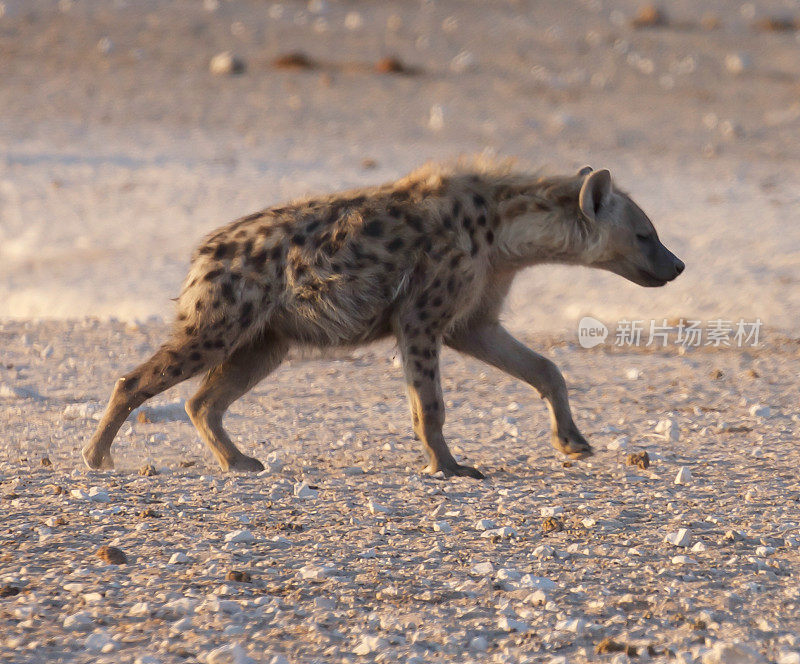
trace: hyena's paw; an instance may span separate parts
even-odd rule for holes
[[[429,464],[424,468],[424,472],[430,474],[434,474],[441,471],[447,479],[454,476],[467,477],[475,479],[485,479],[485,475],[475,468],[465,465],[458,464],[454,461],[449,464]]]
[[[231,462],[226,470],[236,472],[259,472],[264,470],[264,465],[259,460],[245,455],[242,455],[232,462]]]
[[[93,445],[89,444],[82,449],[82,456],[85,463],[88,468],[96,470],[109,470],[114,468],[114,463],[110,452],[103,452],[97,449]]]
[[[588,442],[576,428],[571,428],[566,434],[554,433],[552,437],[552,443],[555,448],[564,454],[574,459],[578,459],[585,458],[593,454],[593,450]]]

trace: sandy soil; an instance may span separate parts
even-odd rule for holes
[[[634,29],[635,2],[347,2],[3,0],[0,13],[0,476],[0,660],[11,662],[417,662],[569,662],[647,660],[703,663],[800,662],[800,532],[796,321],[800,307],[799,32],[763,30],[760,20],[798,13],[794,2],[671,2],[666,26]],[[613,276],[551,266],[521,275],[506,315],[510,328],[563,367],[578,424],[597,449],[593,459],[568,465],[549,447],[545,409],[530,389],[492,370],[447,353],[443,369],[451,446],[490,477],[485,483],[424,477],[419,444],[412,440],[394,348],[389,343],[321,359],[294,358],[234,407],[226,422],[243,449],[269,464],[258,477],[220,474],[182,411],[191,383],[160,396],[123,427],[115,447],[116,471],[90,474],[77,462],[115,379],[158,346],[192,247],[206,231],[240,215],[304,193],[392,179],[425,160],[484,150],[555,170],[607,166],[652,216],[664,241],[688,264],[685,275],[665,289],[640,289]],[[745,348],[615,348],[616,320],[763,320],[760,344]],[[576,344],[575,329],[583,314],[592,314],[613,328],[606,343],[588,351]],[[244,60],[244,74],[214,77],[208,60],[227,49]],[[299,50],[315,61],[312,69],[277,69],[273,58]],[[415,74],[379,74],[374,64],[393,53]],[[95,555],[103,544],[123,550],[128,563],[114,566]],[[649,468],[626,465],[627,456],[648,451]],[[250,574],[246,582],[226,578],[231,570]],[[599,645],[610,637],[623,652]]]

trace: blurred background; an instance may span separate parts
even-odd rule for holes
[[[208,230],[253,211],[296,196],[394,179],[425,161],[479,152],[517,158],[519,166],[569,173],[586,164],[608,168],[650,215],[666,244],[688,264],[683,277],[661,290],[642,289],[609,274],[552,266],[529,269],[516,284],[506,317],[514,330],[574,331],[582,314],[610,322],[623,318],[761,318],[766,327],[791,332],[800,309],[800,8],[795,0],[745,2],[676,0],[659,6],[624,0],[469,2],[462,0],[269,2],[262,0],[3,0],[0,4],[0,318],[100,316],[132,320],[158,316],[168,319],[193,246]]]

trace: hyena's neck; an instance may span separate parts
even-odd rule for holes
[[[587,227],[581,222],[577,202],[578,184],[571,178],[538,178],[518,176],[494,183],[488,182],[487,195],[495,212],[496,238],[492,259],[495,264],[517,269],[543,263],[583,264],[586,251]]]

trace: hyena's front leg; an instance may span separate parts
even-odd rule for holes
[[[555,448],[574,458],[581,458],[592,454],[591,446],[581,434],[573,420],[568,400],[566,384],[559,370],[553,362],[529,349],[514,338],[499,324],[495,323],[464,331],[446,341],[449,346],[494,366],[534,387],[546,401],[549,409],[552,429],[552,441]]]
[[[446,477],[455,475],[483,479],[483,474],[474,468],[459,464],[452,455],[445,441],[442,430],[445,418],[444,404],[441,391],[439,371],[439,340],[424,334],[408,334],[408,327],[405,332],[398,334],[398,342],[403,358],[403,364],[415,432],[422,442],[429,461],[425,471],[431,473],[442,471]]]

